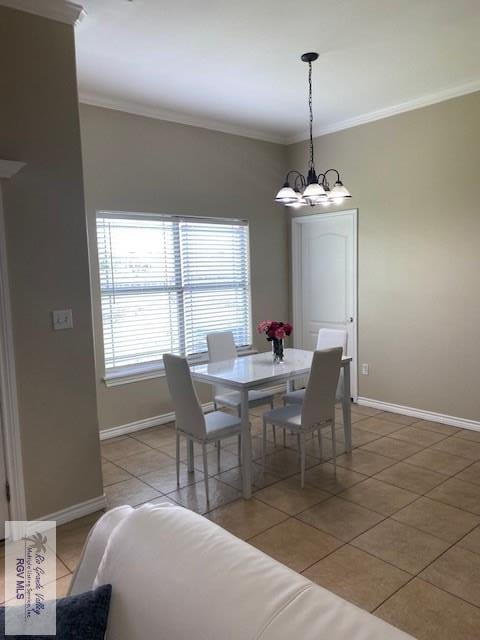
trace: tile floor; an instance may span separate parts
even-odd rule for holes
[[[182,445],[181,484],[176,487],[173,425],[156,427],[102,443],[103,469],[108,507],[168,500],[194,510],[317,583],[423,640],[479,640],[480,628],[480,433],[353,405],[353,453],[343,453],[343,427],[337,427],[338,466],[335,478],[331,462],[321,456],[315,439],[308,444],[306,487],[301,490],[295,440],[289,437],[285,449],[279,436],[276,448],[270,431],[265,471],[261,465],[261,407],[251,412],[254,460],[254,494],[251,501],[243,501],[240,493],[241,481],[235,437],[224,443],[219,473],[213,446],[209,454],[210,504],[208,512],[204,491],[201,456],[195,455],[195,473],[187,474],[186,447]],[[57,585],[59,595],[66,591],[87,533],[100,514],[95,514],[60,527],[57,533]],[[325,435],[322,455],[329,456],[332,444]]]

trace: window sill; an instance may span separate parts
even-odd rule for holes
[[[153,363],[148,364],[134,365],[125,367],[120,370],[109,372],[102,379],[106,387],[111,387],[134,383],[152,379],[164,377],[166,375],[163,364]],[[206,355],[201,357],[189,359],[189,364],[194,365],[208,362],[208,358]],[[238,352],[238,357],[258,353],[258,351],[252,348],[248,348]]]

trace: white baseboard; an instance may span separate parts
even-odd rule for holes
[[[136,421],[115,427],[100,430],[100,439],[101,441],[132,433],[171,422],[175,421],[175,415],[173,411],[163,414]],[[285,385],[278,385],[267,389],[273,393],[281,393],[285,391]],[[203,412],[206,412],[214,410],[213,401],[202,405]]]
[[[358,397],[357,401],[359,405],[362,405],[388,412],[403,414],[419,418],[419,420],[425,420],[442,423],[448,425],[471,430],[480,431],[480,421],[476,421],[419,409],[411,407],[399,405],[362,397]]]
[[[47,515],[36,519],[41,520],[56,521],[57,526],[67,523],[95,512],[106,508],[106,497],[104,493],[103,495],[97,497]]]
[[[175,421],[175,416],[174,412],[170,412],[136,421],[115,427],[104,429],[100,431],[100,440],[106,440],[139,431],[149,428],[169,423]],[[213,402],[202,404],[202,407],[205,412],[212,411],[214,408]]]

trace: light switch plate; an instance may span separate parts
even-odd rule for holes
[[[58,330],[73,329],[73,318],[71,309],[66,309],[64,310],[54,310],[52,313],[53,329]]]
[[[363,363],[361,367],[361,371],[362,375],[369,375],[369,366],[367,363]]]

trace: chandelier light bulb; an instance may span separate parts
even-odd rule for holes
[[[286,206],[296,209],[299,209],[303,207],[308,205],[308,202],[304,199],[300,193],[298,193],[298,197],[296,201],[286,204]]]
[[[303,193],[303,198],[322,198],[326,196],[323,186],[317,183],[307,185]]]
[[[286,205],[287,204],[294,203],[298,198],[295,191],[286,183],[278,192],[275,198],[275,201]]]
[[[296,209],[306,205],[308,204],[303,198],[302,194],[297,190],[294,190],[295,195],[296,197],[295,201],[289,202],[284,206],[286,206],[291,207]]]
[[[350,192],[346,188],[340,180],[337,181],[332,189],[330,194],[330,198],[334,199],[336,202],[341,201],[346,198],[350,198],[351,196]]]

